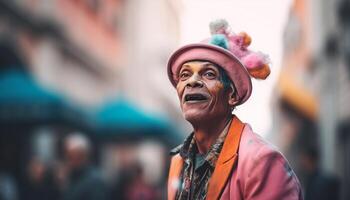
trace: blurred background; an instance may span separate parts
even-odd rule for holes
[[[251,48],[270,55],[272,73],[266,81],[253,81],[253,95],[249,101],[234,111],[244,121],[250,123],[254,130],[279,148],[290,162],[301,182],[306,200],[317,199],[350,199],[350,82],[350,0],[245,0],[44,0],[0,0],[0,200],[39,199],[165,199],[167,172],[170,158],[168,152],[183,141],[191,130],[190,126],[182,117],[176,93],[167,78],[166,63],[169,56],[179,46],[192,42],[197,42],[209,36],[209,21],[219,18],[227,18],[234,32],[246,31],[253,39]]]

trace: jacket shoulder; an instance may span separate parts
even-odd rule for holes
[[[265,156],[273,154],[282,156],[283,157],[276,147],[265,140],[259,135],[255,133],[254,133],[249,124],[246,124],[242,134],[242,136],[238,153],[239,156],[244,157],[255,160]]]
[[[244,191],[242,194],[244,199],[302,199],[302,193],[300,183],[285,157],[278,151],[276,147],[266,141],[260,136],[253,132],[249,125],[246,125],[242,134],[238,155],[238,162],[237,173],[234,173],[234,179],[233,183],[238,180],[241,183],[240,188]],[[255,189],[259,188],[259,190]]]

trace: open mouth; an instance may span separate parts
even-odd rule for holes
[[[209,98],[205,95],[201,94],[189,94],[185,95],[185,102],[194,102],[205,101]]]

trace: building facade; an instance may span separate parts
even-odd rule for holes
[[[339,179],[340,188],[339,193],[340,199],[348,199],[350,194],[346,189],[349,185],[349,137],[350,96],[348,92],[350,88],[350,73],[348,49],[349,34],[348,29],[348,20],[349,6],[347,1],[335,0],[331,1],[313,0],[305,1],[295,0],[290,12],[289,20],[286,25],[284,39],[284,55],[282,63],[282,68],[278,84],[275,91],[278,97],[275,101],[274,134],[275,142],[280,146],[289,158],[304,182],[304,188],[306,188],[305,173],[303,166],[303,153],[312,149],[313,154],[318,160],[319,167],[324,173],[333,174]]]

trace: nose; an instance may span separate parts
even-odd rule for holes
[[[187,81],[189,82],[185,85],[188,87],[203,87],[203,83],[199,76],[200,75],[195,74]]]

